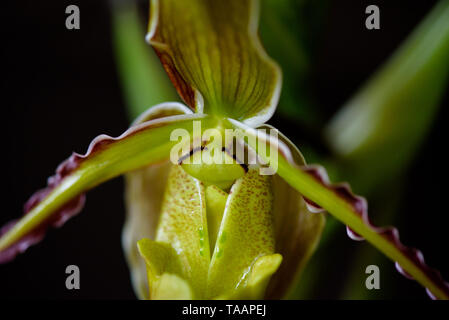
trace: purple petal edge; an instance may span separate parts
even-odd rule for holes
[[[112,143],[121,140],[150,127],[155,128],[171,122],[175,122],[186,117],[198,117],[198,115],[190,114],[187,115],[182,114],[178,115],[168,116],[154,119],[133,125],[121,135],[117,137],[112,137],[104,134],[100,135],[93,139],[84,155],[79,154],[74,152],[69,158],[64,161],[57,167],[55,175],[48,178],[47,183],[47,187],[38,191],[31,196],[24,206],[24,216],[37,205],[57,186],[61,183],[61,181],[79,167],[82,162],[98,151]],[[42,240],[49,226],[59,228],[68,220],[80,212],[85,202],[85,195],[81,194],[69,201],[42,223],[15,243],[0,252],[0,264],[8,262],[14,259],[19,253],[23,253],[26,249]],[[10,229],[13,227],[17,220],[6,223],[0,230],[0,238]]]
[[[263,139],[270,144],[277,146],[280,155],[288,161],[292,165],[303,171],[311,176],[321,183],[324,187],[332,191],[347,202],[353,209],[354,213],[362,219],[363,223],[383,237],[400,251],[418,268],[424,272],[431,282],[435,284],[448,298],[449,296],[449,283],[445,282],[439,271],[433,269],[426,265],[422,253],[416,249],[407,247],[402,244],[399,239],[399,234],[398,230],[392,227],[380,228],[373,225],[369,219],[367,201],[362,197],[354,195],[347,183],[337,184],[331,184],[326,171],[323,167],[319,166],[304,165],[296,163],[289,147],[280,141],[278,142],[273,142],[270,137],[265,134],[259,134],[252,128],[235,120],[227,119],[238,128],[242,128],[251,134],[256,136],[260,139]],[[320,206],[304,196],[310,212],[317,212],[323,209]],[[361,240],[362,237],[349,228],[347,228],[347,233],[352,239]],[[427,288],[425,289],[431,298],[436,298]]]
[[[21,238],[21,239],[4,250],[0,252],[0,264],[6,263],[12,261],[17,255],[26,251],[29,247],[38,243],[42,240],[49,227],[59,228],[68,220],[80,212],[84,205],[85,201],[85,195],[81,194],[67,203],[54,213],[50,218],[43,222],[35,229]],[[62,180],[76,170],[82,161],[101,148],[131,133],[135,132],[135,130],[129,130],[124,134],[116,139],[106,135],[101,135],[95,138],[90,144],[87,151],[84,155],[74,153],[57,167],[55,175],[48,178],[46,188],[39,190],[32,195],[24,205],[24,216],[36,206],[56,187],[60,184]],[[0,237],[2,236],[16,224],[18,220],[14,220],[5,224],[0,230]]]
[[[357,214],[361,217],[363,222],[372,229],[390,242],[396,247],[416,265],[419,269],[423,270],[427,277],[449,296],[449,283],[445,282],[439,271],[428,266],[425,262],[422,252],[414,248],[407,247],[400,242],[398,229],[391,227],[377,227],[372,224],[368,215],[368,208],[366,199],[362,197],[353,194],[350,187],[347,183],[337,184],[331,184],[325,169],[319,166],[302,166],[303,170],[318,180],[326,187],[331,190],[351,204]],[[360,241],[364,238],[352,231],[347,225],[347,234],[351,239]],[[413,279],[397,262],[395,262],[396,268],[405,278]],[[312,201],[307,200],[308,206],[314,208],[313,212],[317,212],[320,207]],[[426,291],[430,298],[436,299],[435,295],[431,293],[427,287]]]
[[[6,263],[12,261],[17,255],[26,251],[29,247],[38,243],[43,239],[48,228],[51,227],[59,228],[68,220],[80,212],[85,202],[85,195],[82,194],[68,202],[57,211],[53,215],[43,222],[35,229],[34,229],[12,245],[0,252],[0,264]],[[29,212],[45,198],[62,180],[67,175],[62,175],[57,172],[56,175],[49,178],[47,188],[42,189],[33,194],[25,204],[24,207],[24,216]],[[18,222],[18,220],[14,220],[5,224],[0,230],[0,238],[8,231]],[[68,174],[70,171],[64,171]],[[62,168],[60,165],[57,169]],[[66,160],[63,164],[67,162]]]

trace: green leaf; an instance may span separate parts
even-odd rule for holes
[[[432,10],[425,19],[388,61],[335,116],[326,129],[326,137],[337,155],[346,162],[347,171],[344,176],[351,178],[357,189],[366,192],[374,190],[387,179],[393,179],[405,170],[428,132],[437,112],[442,96],[447,90],[447,83],[449,72],[449,1],[440,1]]]
[[[179,99],[158,58],[154,51],[145,44],[145,28],[139,18],[136,6],[132,1],[114,1],[112,7],[112,21],[113,41],[118,71],[123,88],[128,112],[131,119],[135,118],[146,110],[150,106],[169,101],[175,101]]]
[[[257,34],[259,2],[254,0],[192,0],[188,1],[166,0],[162,1],[151,0],[149,33],[147,39],[157,52],[166,70],[179,93],[186,103],[196,111],[234,118],[254,126],[263,123],[270,118],[274,111],[279,97],[281,84],[281,73],[279,68],[265,53],[259,41]]]
[[[306,129],[310,132],[314,132],[317,128],[321,128],[321,110],[314,100],[310,80],[310,67],[317,55],[315,50],[318,43],[322,38],[326,10],[328,6],[327,0],[318,0],[308,1],[298,0],[262,0],[261,5],[260,32],[261,40],[268,53],[280,66],[283,72],[283,86],[277,110],[279,116],[286,118],[301,126],[302,130]]]
[[[449,286],[441,277],[440,273],[426,265],[421,252],[404,246],[399,240],[398,230],[391,228],[376,228],[369,221],[365,199],[353,195],[348,185],[344,184],[336,185],[330,184],[323,168],[296,164],[290,150],[282,141],[276,142],[264,133],[231,119],[227,119],[237,129],[241,129],[241,137],[258,137],[258,140],[270,145],[274,145],[278,151],[277,165],[272,165],[278,168],[277,174],[309,200],[309,207],[321,207],[349,227],[348,234],[354,237],[363,237],[397,264],[397,268],[403,273],[407,273],[427,289],[431,296],[441,299],[449,299]],[[257,150],[256,139],[246,139],[251,148]],[[272,161],[264,153],[258,153],[267,162]]]
[[[190,115],[179,115],[157,119],[133,126],[118,138],[112,138],[103,134],[92,141],[85,155],[74,154],[59,166],[56,175],[49,179],[49,187],[32,197],[32,203],[27,207],[31,210],[0,238],[0,260],[7,259],[24,250],[24,245],[31,242],[25,237],[33,234],[33,243],[44,234],[48,226],[61,226],[69,216],[68,209],[79,211],[80,206],[73,207],[73,201],[86,191],[105,181],[127,172],[155,163],[165,160],[169,157],[171,148],[178,142],[170,140],[170,134],[175,129],[184,129],[191,133],[193,129],[193,120],[199,120],[204,129],[216,126],[216,121],[206,116],[188,114]]]

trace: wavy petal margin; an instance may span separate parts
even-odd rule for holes
[[[191,0],[187,1],[169,0],[151,0],[150,21],[147,41],[153,46],[169,76],[184,101],[193,109],[200,113],[218,114],[240,120],[251,126],[257,126],[267,121],[274,112],[279,98],[282,79],[280,67],[265,53],[257,35],[259,12],[259,0]]]
[[[175,129],[181,128],[191,132],[193,128],[192,122],[196,120],[201,121],[202,128],[206,129],[212,127],[216,124],[214,120],[204,115],[187,114],[171,116],[157,119],[133,126],[120,136],[115,138],[104,135],[100,135],[92,141],[86,153],[82,155],[75,153],[60,165],[58,167],[54,176],[49,178],[47,188],[39,191],[31,197],[25,206],[25,214],[17,223],[11,222],[1,229],[0,246],[0,263],[10,261],[19,253],[23,252],[30,246],[41,240],[49,226],[60,226],[68,219],[79,212],[84,202],[84,193],[99,184],[129,171],[135,170],[168,159],[171,149],[178,141],[170,141],[170,134]]]
[[[259,142],[263,141],[271,146],[275,146],[278,151],[278,174],[295,189],[308,199],[309,206],[318,210],[322,208],[348,226],[348,234],[351,238],[359,240],[363,237],[388,257],[396,263],[397,269],[408,277],[412,277],[425,287],[430,297],[437,299],[449,299],[449,284],[443,280],[440,273],[425,264],[422,253],[416,249],[404,246],[400,241],[397,229],[393,228],[380,228],[373,226],[369,220],[367,203],[364,198],[353,194],[347,183],[331,185],[324,168],[316,166],[301,166],[296,164],[288,147],[281,141],[275,141],[269,136],[233,119],[228,119],[234,128],[242,130],[242,138],[250,136],[258,138]],[[257,146],[253,143],[255,139],[247,139],[250,146],[256,150]],[[271,160],[265,157],[265,161]],[[266,155],[260,154],[263,158]]]

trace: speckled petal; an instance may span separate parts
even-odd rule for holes
[[[219,231],[210,266],[208,284],[208,296],[213,297],[227,293],[229,295],[232,290],[237,291],[247,285],[248,278],[257,259],[275,253],[275,243],[272,211],[273,207],[272,177],[260,175],[258,170],[252,169],[232,186],[227,201],[222,222]],[[264,290],[246,298],[263,298]]]
[[[136,244],[140,239],[145,238],[154,239],[156,227],[159,219],[163,196],[168,176],[169,169],[173,166],[168,160],[163,162],[127,173],[125,176],[125,192],[126,218],[122,233],[122,245],[128,265],[134,290],[137,296],[141,299],[147,299],[149,291],[147,277],[147,272],[145,263],[139,254]],[[192,112],[189,108],[182,104],[174,102],[160,104],[150,108],[136,119],[132,125],[138,125],[144,122],[164,117],[182,114],[191,114]]]
[[[210,260],[210,253],[206,212],[206,205],[205,188],[203,183],[189,175],[184,171],[180,165],[173,165],[170,171],[162,206],[160,219],[155,239],[156,241],[169,244],[176,252],[182,264],[182,273],[178,275],[189,282],[191,286],[196,299],[200,299],[205,298],[207,274]]]

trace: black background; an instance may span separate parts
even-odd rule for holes
[[[109,5],[107,1],[30,1],[17,1],[13,6],[1,8],[1,48],[2,74],[1,78],[2,144],[2,198],[3,208],[0,212],[0,225],[21,215],[23,204],[34,191],[45,186],[46,178],[52,175],[57,165],[74,151],[84,153],[90,141],[99,134],[104,133],[114,136],[121,134],[129,124],[117,74],[111,40]],[[122,179],[115,179],[89,192],[84,211],[61,228],[48,233],[45,240],[11,263],[0,266],[0,298],[98,299],[133,299],[134,297],[120,243],[121,229],[124,219]],[[341,106],[398,45],[429,10],[435,1],[332,1],[323,38],[316,40],[320,42],[319,54],[315,57],[312,84],[322,108],[330,115]],[[448,93],[446,93],[441,111],[407,178],[408,182],[399,225],[404,242],[422,249],[429,264],[443,271],[444,278],[449,279],[449,263],[447,259],[447,209],[443,202],[446,198],[447,162],[446,151]],[[351,250],[360,244],[345,239],[345,247],[335,247],[336,261],[328,270],[336,278],[317,297],[332,298],[338,284],[339,276],[348,262],[338,258],[340,251]],[[398,276],[394,284],[395,298],[426,298],[421,287]],[[365,7],[369,4],[378,4],[381,9],[381,30],[369,31],[364,27]],[[68,291],[65,287],[65,267],[70,264],[79,265],[81,272],[81,290]],[[70,4],[79,5],[81,12],[81,30],[67,30],[65,26],[65,7]],[[271,121],[296,141],[302,141],[295,124],[276,115]]]

